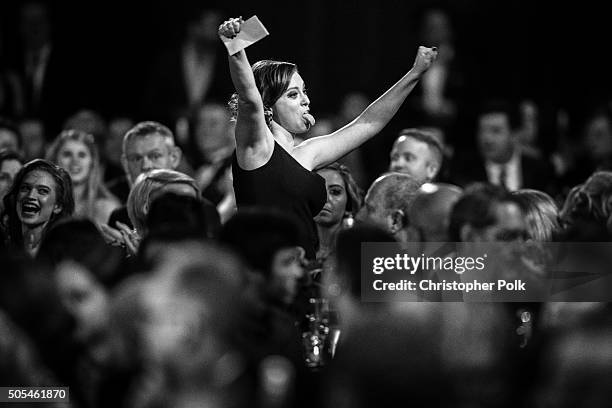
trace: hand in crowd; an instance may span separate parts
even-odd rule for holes
[[[116,222],[117,227],[118,226],[121,233],[123,237],[123,241],[125,245],[127,251],[130,256],[136,255],[141,241],[141,237],[136,230],[132,230],[126,225],[120,222]]]
[[[241,27],[244,22],[241,16],[237,18],[232,18],[228,20],[221,24],[219,28],[218,33],[220,37],[233,38],[240,32]]]
[[[113,246],[118,246],[126,248],[127,254],[130,256],[136,255],[141,239],[138,233],[134,230],[129,229],[129,227],[123,223],[117,222],[116,224],[118,228],[113,228],[105,224],[100,224],[99,227],[103,237],[106,243]]]

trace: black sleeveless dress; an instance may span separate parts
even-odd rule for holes
[[[321,176],[304,168],[287,152],[275,141],[273,153],[268,162],[259,168],[252,170],[244,170],[238,165],[236,153],[234,151],[232,167],[234,191],[238,208],[249,206],[261,206],[274,207],[293,216],[299,222],[302,233],[301,245],[305,249],[307,259],[314,259],[318,248],[318,239],[316,227],[313,219],[320,211],[326,203],[327,195],[325,181]]]

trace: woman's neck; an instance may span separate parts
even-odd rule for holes
[[[334,249],[337,235],[340,229],[342,224],[341,223],[334,224],[330,226],[323,226],[316,223],[319,240],[319,249],[318,253],[322,255],[327,255]]]
[[[86,185],[85,183],[80,183],[76,184],[77,183],[73,184],[73,193],[75,201],[80,201],[84,200],[85,197]]]
[[[24,249],[32,256],[35,256],[41,241],[44,229],[48,222],[44,223],[38,224],[33,226],[24,224],[22,224],[22,233]]]
[[[277,142],[286,150],[290,152],[293,150],[294,144],[294,135],[281,126],[273,120],[271,123],[271,130],[274,137]]]

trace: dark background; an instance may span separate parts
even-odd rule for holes
[[[374,98],[410,68],[417,46],[417,33],[420,14],[425,7],[440,6],[450,13],[454,27],[458,60],[465,75],[461,103],[468,114],[472,103],[487,95],[534,98],[545,114],[565,106],[577,119],[596,104],[607,101],[610,96],[612,67],[609,56],[609,17],[603,10],[603,5],[587,2],[558,3],[554,4],[522,0],[504,1],[477,0],[433,1],[411,1],[317,0],[300,2],[274,1],[261,2],[238,0],[232,2],[180,1],[135,2],[119,1],[70,1],[51,2],[55,44],[71,56],[70,76],[74,79],[65,95],[74,99],[74,105],[96,109],[105,115],[130,114],[136,107],[152,63],[161,51],[176,44],[181,36],[185,16],[203,5],[222,9],[226,17],[258,15],[271,33],[269,37],[248,50],[251,62],[264,58],[289,60],[298,64],[309,89],[314,113],[335,111],[341,98],[349,91],[360,90]],[[16,25],[16,10],[21,2],[3,0],[0,5],[3,56],[9,60],[19,47]]]

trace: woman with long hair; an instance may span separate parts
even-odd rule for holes
[[[360,210],[363,200],[363,192],[353,178],[349,169],[344,165],[337,163],[333,163],[318,170],[317,173],[325,179],[327,192],[327,200],[323,208],[314,219],[317,229],[320,245],[317,255],[317,259],[322,260],[328,257],[330,253],[334,252],[337,234],[343,227],[344,222],[350,224],[354,216]]]
[[[72,180],[75,203],[75,216],[81,218],[87,218],[99,224],[106,223],[112,211],[120,205],[118,199],[113,196],[104,185],[101,177],[99,152],[92,135],[78,130],[64,130],[55,140],[50,147],[47,155],[47,159],[65,169],[69,174]]]
[[[65,170],[46,160],[36,159],[26,164],[16,175],[13,185],[4,198],[4,210],[1,217],[8,241],[8,245],[20,250],[23,250],[31,256],[35,256],[41,241],[47,230],[60,219],[72,215],[75,207],[70,176]]]

